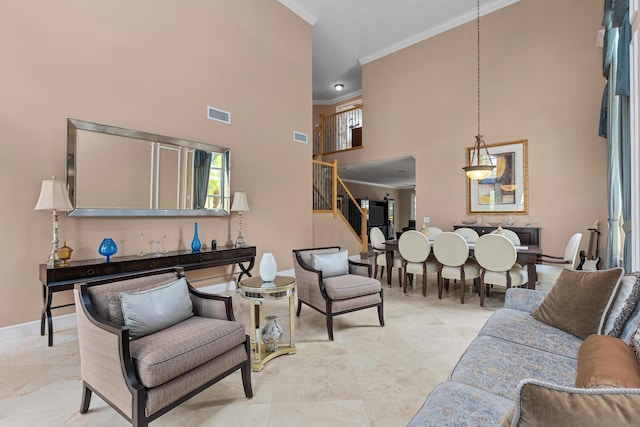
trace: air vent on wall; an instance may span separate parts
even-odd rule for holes
[[[230,124],[231,122],[231,113],[223,110],[208,106],[207,109],[207,118],[218,121],[223,123]]]
[[[300,132],[294,131],[294,141],[300,142],[306,144],[308,141],[308,135]]]

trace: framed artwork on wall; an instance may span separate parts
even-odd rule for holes
[[[482,180],[468,180],[467,190],[468,196],[468,211],[472,214],[528,214],[528,177],[527,154],[527,140],[519,140],[510,142],[494,144],[487,144],[488,153],[492,163],[495,167],[490,176]],[[467,149],[467,165],[472,157],[473,146]],[[480,163],[489,163],[485,152],[480,157]]]

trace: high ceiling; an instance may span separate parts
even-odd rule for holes
[[[475,19],[477,5],[475,0],[278,0],[312,25],[313,49],[313,104],[333,104],[348,98],[360,95],[362,87],[361,70],[362,65],[398,50]],[[483,15],[514,3],[519,0],[480,0],[480,13]],[[334,85],[338,83],[344,84],[343,92],[335,92]]]
[[[278,0],[312,26],[313,88],[313,103],[317,105],[331,105],[350,98],[361,95],[362,81],[361,71],[362,65],[477,18],[477,0]],[[339,174],[344,181],[364,183],[391,188],[405,189],[415,187],[415,157],[406,157],[339,166]],[[515,3],[520,0],[480,0],[481,16]],[[336,92],[333,86],[338,83],[345,85],[343,92]]]

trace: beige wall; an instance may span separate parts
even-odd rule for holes
[[[529,197],[529,214],[514,217],[517,224],[531,223],[542,228],[542,245],[545,253],[562,254],[568,238],[575,232],[584,233],[583,248],[588,240],[587,228],[597,219],[606,224],[606,142],[597,135],[600,102],[604,83],[601,73],[602,50],[594,46],[602,15],[602,0],[522,0],[481,19],[481,98],[482,130],[487,144],[528,139]],[[466,147],[473,145],[477,131],[476,66],[476,23],[471,22],[363,66],[364,136],[366,149],[335,156],[341,165],[416,154],[417,217],[430,216],[432,225],[447,229],[467,216],[466,178],[461,168],[465,163]],[[603,234],[600,246],[607,241]]]
[[[74,118],[231,147],[231,191],[246,190],[251,211],[244,215],[244,235],[249,243],[258,246],[258,254],[273,252],[281,270],[292,267],[291,249],[308,246],[312,243],[311,184],[311,146],[293,142],[293,130],[311,134],[311,27],[275,0],[224,0],[184,3],[167,0],[111,1],[88,0],[81,2],[62,0],[54,2],[30,0],[4,3],[0,17],[0,37],[2,49],[0,121],[4,143],[0,164],[2,260],[3,279],[0,283],[0,327],[38,319],[41,308],[41,290],[38,278],[38,264],[47,260],[51,238],[51,213],[33,211],[42,179],[65,176],[66,118]],[[199,221],[201,242],[217,239],[219,245],[236,239],[238,224],[236,213],[230,217],[187,219],[146,219],[142,218],[104,219],[60,217],[60,238],[74,248],[73,259],[98,258],[97,249],[102,237],[111,236],[119,246],[119,255],[136,254],[140,248],[139,231],[151,240],[166,235],[166,250],[189,247],[193,234],[193,221]],[[232,112],[231,126],[206,119],[207,104]],[[105,175],[118,173],[117,161],[103,165]]]

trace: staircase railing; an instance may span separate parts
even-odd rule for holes
[[[318,158],[324,155],[349,150],[362,148],[362,105],[358,105],[352,108],[326,116],[320,114],[320,122],[313,132],[314,158]]]
[[[346,224],[360,243],[362,253],[367,252],[368,248],[367,225],[367,210],[361,207],[340,178],[337,173],[337,160],[330,163],[317,160],[313,160],[313,213],[332,212],[334,217],[341,217]]]

